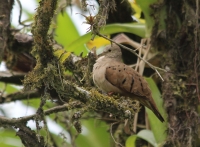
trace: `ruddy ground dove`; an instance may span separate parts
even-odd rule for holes
[[[122,62],[122,55],[120,47],[115,44],[110,45],[106,46],[102,54],[96,61],[96,62],[93,67],[93,80],[96,86],[102,90],[106,92],[109,92],[118,93],[122,95],[128,96],[139,101],[141,104],[147,107],[154,112],[154,113],[162,123],[163,122],[165,121],[159,112],[154,101],[152,97],[151,91],[147,83],[143,77],[137,72],[132,68]]]

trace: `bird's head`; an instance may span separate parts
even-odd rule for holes
[[[102,55],[106,56],[104,57],[113,58],[117,58],[121,59],[122,58],[122,54],[121,50],[119,46],[115,44],[110,44],[112,45],[107,45],[104,49]]]

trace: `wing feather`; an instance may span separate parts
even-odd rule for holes
[[[126,92],[134,94],[138,96],[146,97],[147,96],[150,94],[151,94],[151,92],[149,88],[147,83],[142,76],[133,69],[130,67],[126,65],[121,63],[115,64],[112,63],[112,66],[108,66],[106,69],[106,74],[105,72],[106,78],[112,85],[113,85],[117,87]]]
[[[112,65],[107,67],[106,70],[105,76],[106,80],[114,86],[120,89],[126,94],[130,95],[134,95],[137,97],[139,97],[139,99],[137,98],[142,104],[152,110],[155,114],[160,120],[162,123],[164,120],[162,116],[159,112],[154,101],[152,97],[150,87],[149,89],[148,84],[142,76],[133,69],[130,67],[122,63],[113,63],[112,61]]]

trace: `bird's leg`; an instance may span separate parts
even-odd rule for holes
[[[108,94],[106,95],[111,96],[115,93],[111,91],[111,92],[106,93]]]

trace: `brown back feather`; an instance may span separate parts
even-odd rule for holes
[[[152,110],[155,114],[160,120],[162,122],[164,121],[163,117],[161,115],[158,110],[154,101],[152,97],[150,88],[149,88],[147,83],[142,76],[133,69],[130,67],[122,63],[117,63],[119,62],[113,63],[116,61],[112,62],[112,65],[107,67],[105,75],[107,80],[113,85],[124,91],[124,94],[126,94],[130,96],[134,96],[132,95],[138,96],[137,100],[138,100],[145,106]]]
[[[106,74],[105,72],[106,78],[109,82],[123,90],[123,91],[134,94],[138,96],[141,96],[148,97],[148,95],[151,95],[151,92],[149,88],[147,83],[142,76],[133,69],[130,67],[124,64],[121,63],[117,64],[116,62],[116,65],[108,66],[106,69]]]

